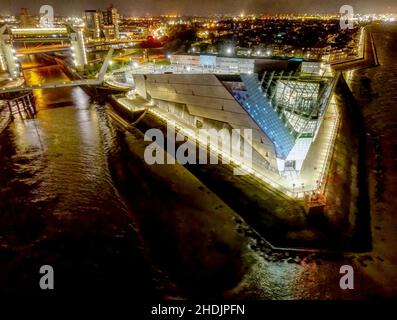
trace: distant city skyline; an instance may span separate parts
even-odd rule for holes
[[[214,0],[203,0],[199,1],[185,0],[105,0],[71,0],[67,1],[51,0],[2,0],[2,4],[0,10],[0,15],[17,15],[21,7],[25,7],[29,8],[32,14],[38,13],[39,7],[46,4],[53,5],[56,16],[81,16],[82,11],[89,9],[105,8],[112,4],[119,9],[120,13],[125,16],[141,16],[147,14],[154,15],[167,14],[190,15],[233,14],[245,13],[246,14],[254,14],[267,13],[271,14],[280,13],[337,13],[342,5],[347,4],[352,5],[356,13],[397,13],[397,4],[395,0],[341,0],[331,1],[327,3],[320,3],[316,0]]]

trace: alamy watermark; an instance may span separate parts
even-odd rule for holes
[[[233,129],[229,130],[225,129],[218,130],[214,129],[199,129],[195,131],[187,129],[177,131],[173,122],[167,122],[167,129],[166,138],[160,129],[153,128],[146,131],[144,138],[145,141],[153,142],[145,148],[144,157],[147,164],[173,164],[178,163],[182,165],[189,164],[218,164],[221,157],[221,164],[229,164],[233,162],[244,166],[245,168],[252,169],[252,129]],[[247,174],[247,170],[243,170],[240,166],[233,169],[235,175],[242,175]]]
[[[352,266],[350,265],[342,265],[340,268],[339,273],[344,275],[340,278],[339,285],[342,290],[350,289],[350,290],[354,289],[354,270]]]
[[[39,273],[44,275],[40,277],[39,285],[42,290],[46,290],[50,289],[50,290],[54,289],[54,270],[52,266],[48,265],[44,265],[40,267]]]
[[[354,10],[352,6],[350,5],[344,5],[340,7],[339,13],[341,14],[340,21],[340,28],[343,30],[349,29],[353,29],[354,27]]]
[[[45,28],[52,28],[54,25],[54,10],[52,6],[50,5],[44,5],[42,6],[41,6],[39,11],[40,17],[40,27]]]

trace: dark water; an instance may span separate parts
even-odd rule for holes
[[[55,273],[55,293],[88,293],[111,295],[123,294],[127,297],[142,298],[168,294],[173,282],[153,266],[146,247],[135,225],[135,213],[150,222],[140,229],[151,236],[158,248],[157,252],[167,256],[169,252],[182,256],[180,251],[175,251],[177,245],[166,237],[159,237],[158,230],[164,229],[161,223],[154,226],[148,213],[178,201],[177,195],[167,196],[160,187],[150,183],[144,171],[135,165],[131,180],[123,171],[116,176],[123,177],[131,195],[128,208],[114,185],[110,168],[123,168],[117,165],[128,159],[107,118],[102,106],[94,106],[81,88],[52,89],[34,91],[38,111],[37,118],[32,120],[16,119],[0,136],[0,293],[48,293],[39,289],[39,268],[43,265],[52,265]],[[336,257],[329,259],[318,257],[305,257],[294,264],[289,255],[269,259],[255,258],[241,283],[230,297],[257,299],[357,299],[374,295],[379,289],[376,282],[367,272],[360,257]],[[67,80],[66,76],[58,66],[51,66],[39,58],[24,61],[25,74],[28,84]],[[341,290],[339,286],[339,267],[345,264],[352,264],[356,272],[355,290]],[[202,294],[209,296],[214,293],[209,289]],[[146,188],[145,198],[139,193]],[[177,285],[172,291],[180,292]],[[211,283],[216,287],[218,280]]]
[[[152,278],[138,234],[134,228],[132,214],[123,202],[113,184],[108,165],[108,157],[117,153],[119,149],[113,133],[109,128],[103,107],[91,105],[89,98],[80,87],[72,87],[53,90],[35,90],[34,94],[38,111],[37,118],[32,120],[23,120],[18,117],[0,137],[0,292],[39,292],[40,265],[50,264],[54,269],[56,291],[61,292],[73,291],[114,292],[129,290],[131,296],[153,295]],[[24,63],[26,81],[30,84],[67,80],[67,77],[59,67],[45,65],[43,59],[30,57]]]

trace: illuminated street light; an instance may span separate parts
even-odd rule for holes
[[[232,54],[232,48],[228,47],[230,48],[227,48],[226,53],[228,54]]]

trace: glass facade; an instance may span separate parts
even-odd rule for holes
[[[293,132],[287,128],[264,94],[262,90],[256,74],[246,75],[240,75],[246,87],[246,91],[236,90],[234,93],[236,99],[250,115],[267,136],[271,139],[275,147],[277,157],[285,160],[295,144],[295,138]]]
[[[243,87],[234,86],[233,94],[236,99],[273,143],[275,148],[279,172],[294,170],[293,171],[299,172],[320,124],[322,120],[322,116],[328,101],[332,87],[331,82],[326,79],[320,79],[316,81],[312,79],[295,79],[276,77],[262,87],[257,74],[240,75]]]

